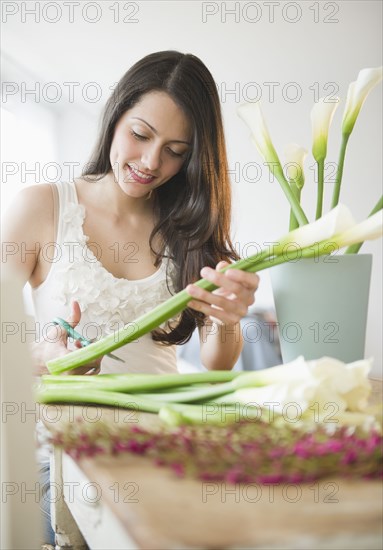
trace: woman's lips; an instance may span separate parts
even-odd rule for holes
[[[140,176],[130,165],[126,165],[128,172],[129,176],[139,183],[142,184],[150,184],[155,178],[154,176],[146,177]]]

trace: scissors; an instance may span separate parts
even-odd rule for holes
[[[52,321],[55,325],[59,325],[65,329],[70,337],[81,342],[82,347],[86,347],[92,343],[92,341],[84,337],[78,332],[74,329],[72,327],[68,322],[61,318],[55,317]],[[107,356],[115,360],[123,362],[125,361],[123,359],[111,353],[108,353]]]

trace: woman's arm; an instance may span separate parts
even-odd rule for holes
[[[227,263],[222,261],[217,265],[216,270],[206,267],[201,270],[201,276],[215,284],[219,288],[213,292],[206,291],[194,285],[188,285],[187,290],[193,299],[188,306],[206,314],[206,320],[204,326],[199,330],[201,351],[201,361],[205,367],[211,370],[227,370],[232,369],[242,350],[243,342],[240,323],[240,319],[246,315],[250,305],[254,303],[254,295],[259,283],[259,277],[255,274],[235,269],[228,270],[224,273],[218,273]]]
[[[54,203],[52,189],[50,184],[42,184],[25,188],[16,196],[7,212],[2,225],[2,254],[1,261],[3,277],[17,276],[20,280],[22,285],[31,281],[40,267],[40,256],[45,244],[55,242]],[[68,333],[61,327],[52,327],[47,335],[47,341],[42,340],[31,344],[31,351],[36,375],[47,374],[46,361],[70,353],[67,347]],[[80,322],[81,312],[77,302],[73,302],[70,314],[67,320],[73,328]],[[93,373],[97,373],[99,369],[101,358],[76,370],[71,374],[83,374],[92,369]],[[76,348],[80,345],[76,343]]]
[[[243,340],[241,330],[241,326],[239,322],[234,324],[217,324],[207,317],[204,326],[199,328],[200,346],[200,351],[201,361],[204,366],[210,370],[231,370],[238,359],[243,347]]]

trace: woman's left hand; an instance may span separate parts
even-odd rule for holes
[[[202,268],[201,272],[201,276],[219,287],[212,292],[202,289],[195,285],[191,284],[186,287],[186,291],[194,298],[188,303],[188,307],[204,313],[207,316],[213,321],[221,325],[230,325],[238,323],[247,313],[249,306],[254,303],[255,298],[254,295],[258,287],[259,281],[258,275],[254,273],[250,273],[237,269],[230,269],[223,273],[218,272],[229,263],[222,261],[217,264],[215,270],[209,267]]]

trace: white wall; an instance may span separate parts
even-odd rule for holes
[[[99,114],[111,88],[133,62],[150,52],[163,49],[176,49],[198,55],[209,67],[219,88],[224,116],[230,167],[233,171],[234,219],[234,238],[243,252],[247,243],[270,241],[287,231],[289,207],[277,183],[270,183],[267,170],[261,171],[259,181],[248,181],[256,173],[250,170],[246,179],[246,164],[255,162],[262,166],[262,161],[250,142],[247,130],[235,113],[238,103],[261,92],[263,108],[274,143],[282,158],[285,143],[295,141],[310,150],[311,133],[309,114],[315,99],[333,92],[345,100],[348,83],[355,79],[360,69],[381,65],[381,26],[382,4],[375,1],[343,0],[339,2],[200,2],[196,1],[120,2],[118,15],[115,2],[96,2],[83,13],[85,3],[75,10],[72,23],[64,4],[60,15],[52,9],[44,11],[44,3],[39,3],[34,15],[23,13],[22,2],[17,13],[6,15],[3,43],[6,55],[42,83],[55,82],[63,91],[63,97],[55,104],[40,100],[56,118],[57,159],[60,164],[71,162],[83,164],[87,159],[95,137]],[[358,220],[363,219],[382,193],[382,164],[381,87],[373,91],[362,111],[349,144],[341,198],[351,209]],[[363,251],[374,253],[374,261],[366,353],[375,357],[376,373],[381,368],[382,300],[381,292],[382,264],[381,243],[368,243]],[[311,219],[316,206],[311,155],[306,162],[306,182],[302,203]],[[342,110],[341,104],[334,118],[328,149],[328,162],[337,162]],[[258,298],[259,307],[271,307],[272,299],[267,273],[263,273]],[[102,93],[98,101],[85,100],[81,92],[92,92],[89,82],[95,82]],[[72,104],[65,82],[76,83]],[[329,204],[332,183],[326,185],[325,206]],[[293,101],[293,92],[299,92],[299,100]],[[270,95],[271,86],[274,82],[275,98]]]

